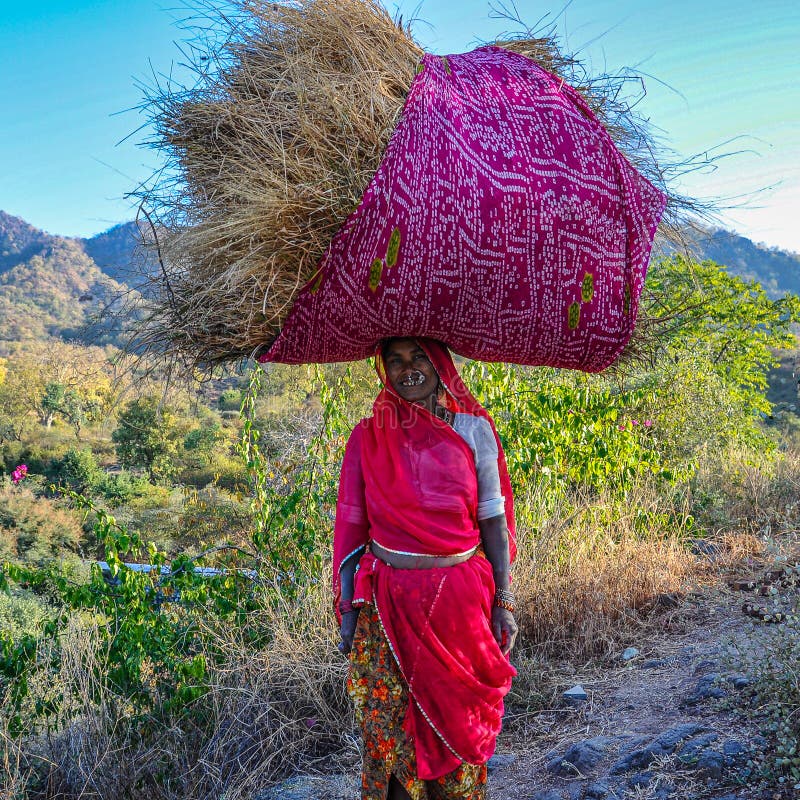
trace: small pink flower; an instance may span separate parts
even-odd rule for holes
[[[27,476],[28,470],[27,466],[25,464],[21,464],[16,467],[12,473],[11,479],[13,484],[17,485]]]
[[[633,426],[635,426],[639,424],[638,420],[634,419],[632,420],[631,421]]]
[[[626,424],[622,424],[618,426],[618,428],[620,431],[624,431],[626,428]]]
[[[646,427],[651,427],[653,423],[651,422],[653,421],[648,419],[643,422],[643,425]]]

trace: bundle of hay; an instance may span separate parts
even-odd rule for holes
[[[209,49],[194,48],[197,85],[188,89],[159,85],[149,90],[145,104],[157,134],[151,144],[163,153],[166,163],[156,182],[142,191],[143,206],[150,212],[161,262],[144,325],[140,327],[138,349],[162,354],[188,368],[208,368],[264,352],[277,335],[300,288],[312,278],[333,236],[356,206],[379,165],[423,53],[401,21],[396,23],[376,0],[234,0],[234,13],[208,5],[205,10],[221,43]],[[620,148],[646,177],[663,186],[651,141],[634,115],[618,98],[622,78],[593,81],[576,78],[577,62],[561,54],[553,38],[547,36],[495,42],[530,58],[549,71],[563,76],[584,94]]]

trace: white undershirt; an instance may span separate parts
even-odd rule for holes
[[[498,466],[498,447],[491,425],[485,418],[463,413],[455,413],[453,428],[464,440],[473,452],[476,467],[478,487],[478,501],[477,518],[481,520],[500,515],[505,511],[505,499],[502,494]]]

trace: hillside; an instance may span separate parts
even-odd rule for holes
[[[146,275],[154,270],[154,266],[148,263],[146,256],[139,248],[141,236],[135,222],[127,222],[115,226],[91,238],[78,240],[86,253],[106,275],[122,283],[138,286]]]
[[[37,230],[20,219],[0,214],[0,330],[0,351],[7,349],[2,343],[26,340],[40,340],[53,336],[100,344],[115,341],[116,336],[109,322],[109,312],[120,304],[128,291],[126,286],[105,274],[88,255],[80,241],[49,235]]]
[[[37,253],[53,239],[55,238],[35,228],[23,220],[0,211],[0,273],[4,272],[15,265],[24,261]]]
[[[155,269],[138,248],[139,234],[134,222],[123,223],[88,239],[54,236],[39,230],[23,220],[0,211],[0,351],[5,349],[1,343],[24,339],[37,339],[54,336],[91,343],[120,343],[119,320],[111,312],[120,309]],[[787,292],[800,294],[800,255],[757,244],[730,231],[709,229],[694,237],[693,251],[698,260],[710,259],[725,266],[734,274],[759,281],[773,298]],[[662,245],[661,251],[670,251]]]
[[[756,243],[729,230],[708,228],[698,231],[690,237],[690,248],[693,255],[700,260],[708,259],[725,266],[730,273],[749,280],[754,280],[760,283],[771,298],[776,298],[786,293],[800,294],[800,254]]]

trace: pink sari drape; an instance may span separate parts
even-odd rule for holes
[[[494,587],[491,565],[480,552],[455,567],[403,571],[389,566],[367,551],[360,559],[353,600],[373,603],[410,693],[405,731],[415,746],[420,779],[434,779],[456,768],[463,761],[482,764],[492,755],[501,724],[504,697],[516,672],[495,641],[490,624]],[[339,571],[344,560],[372,540],[393,551],[430,555],[449,555],[468,552],[481,543],[477,519],[477,480],[473,454],[465,442],[451,427],[421,407],[403,401],[390,387],[379,353],[376,361],[384,387],[375,402],[372,417],[361,421],[350,438],[343,465],[334,541],[334,589],[339,596]],[[453,410],[491,418],[464,386],[445,347],[434,340],[420,340],[447,389],[447,403]],[[500,473],[513,559],[515,532],[512,495],[503,452],[498,439]]]

